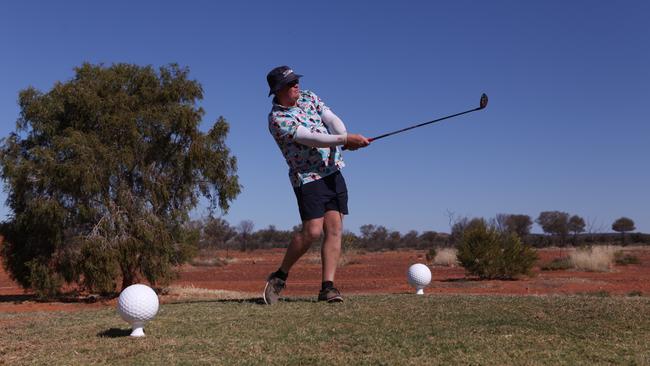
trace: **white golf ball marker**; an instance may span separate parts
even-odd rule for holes
[[[430,269],[426,265],[419,263],[410,266],[407,272],[407,279],[409,284],[416,289],[416,294],[420,295],[424,295],[424,288],[428,286],[431,281],[431,277],[432,277]]]
[[[117,310],[122,319],[132,326],[131,337],[141,337],[145,336],[144,329],[144,324],[154,318],[159,308],[159,302],[158,297],[154,290],[148,286],[143,284],[136,284],[130,286],[123,290],[119,297],[118,301]]]

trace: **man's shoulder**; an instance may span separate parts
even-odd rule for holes
[[[290,117],[291,113],[289,109],[283,107],[278,105],[273,105],[270,112],[268,113],[269,120],[273,118]]]
[[[269,124],[273,124],[282,121],[286,121],[287,119],[291,119],[292,117],[287,111],[279,110],[272,110],[268,115],[268,120]]]
[[[309,90],[301,91],[301,95],[298,100],[298,104],[300,108],[304,110],[309,109],[313,110],[316,109],[320,109],[323,105],[323,103],[319,96],[314,93],[313,91]]]
[[[284,109],[279,108],[275,109],[274,107],[268,115],[268,124],[270,129],[275,129],[292,125],[294,124],[295,118],[291,111]]]
[[[313,91],[309,90],[301,90],[301,99],[306,102],[309,101],[313,101],[318,100],[318,97]]]

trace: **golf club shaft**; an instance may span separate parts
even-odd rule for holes
[[[399,133],[419,127],[437,122],[450,118],[476,111],[483,108],[478,107],[473,109],[458,113],[430,121],[422,123],[395,131],[384,134],[374,137],[368,139],[369,141],[373,141],[393,135]]]
[[[483,93],[480,99],[479,107],[475,108],[462,112],[454,114],[440,118],[430,121],[422,123],[395,131],[384,134],[374,137],[368,139],[370,142],[386,137],[409,130],[437,122],[454,117],[468,113],[484,109],[488,103],[488,99],[487,94]],[[347,150],[344,146],[342,150]]]

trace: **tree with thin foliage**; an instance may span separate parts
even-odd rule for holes
[[[6,242],[2,249],[3,263],[14,280],[44,296],[56,294],[64,283],[78,284],[93,292],[112,293],[120,279],[122,288],[143,279],[155,285],[167,283],[174,275],[173,267],[187,260],[195,250],[199,237],[188,224],[190,210],[197,205],[201,196],[208,199],[211,213],[219,208],[225,212],[240,191],[235,160],[224,142],[230,126],[221,116],[206,133],[198,129],[205,111],[196,104],[203,98],[203,90],[197,81],[189,79],[189,70],[174,64],[157,69],[129,64],[100,65],[84,64],[77,68],[71,80],[56,83],[47,93],[30,87],[19,93],[20,114],[15,131],[1,141],[0,162],[11,214],[0,228]]]
[[[433,231],[424,231],[419,235],[417,239],[419,249],[420,248],[430,248],[436,245],[436,241],[437,241],[439,236],[437,232]]]
[[[465,217],[459,217],[457,218],[453,218],[453,222],[451,226],[451,232],[449,238],[449,240],[452,245],[456,245],[462,238],[463,233],[466,229],[470,222],[469,218]],[[451,216],[449,220],[452,220]]]
[[[237,234],[236,230],[230,226],[230,224],[224,219],[220,217],[214,217],[210,216],[204,220],[201,240],[200,245],[201,248],[210,248],[215,249],[226,248],[226,257],[229,257],[230,242]]]
[[[417,239],[418,237],[418,232],[414,230],[411,230],[401,237],[401,243],[402,241],[401,247],[415,247],[419,248]]]
[[[565,212],[555,211],[545,211],[540,213],[540,214],[536,221],[542,228],[544,232],[549,234],[558,236],[561,240],[561,244],[564,244],[569,231],[568,226],[569,214]]]
[[[252,234],[254,230],[254,225],[253,221],[249,220],[243,220],[238,224],[237,230],[239,233],[240,247],[240,251],[244,252],[246,251]]]
[[[586,226],[587,240],[591,243],[593,243],[597,241],[597,233],[601,233],[605,230],[605,226],[602,222],[598,222],[596,218],[588,218],[586,222]]]
[[[626,240],[625,235],[626,232],[630,232],[635,230],[635,224],[633,220],[629,218],[625,217],[622,217],[618,219],[612,224],[612,230],[616,231],[621,233],[621,242],[624,244]]]
[[[362,239],[367,240],[369,240],[371,237],[376,228],[375,225],[370,224],[367,224],[360,226],[360,230]]]
[[[530,232],[533,223],[531,218],[529,215],[521,214],[510,214],[505,221],[505,226],[507,231],[513,233],[517,234],[521,238],[522,238],[530,234]]]
[[[577,245],[577,235],[585,231],[586,224],[584,219],[578,215],[574,215],[569,218],[568,225],[568,231],[572,233],[573,233],[573,245]]]
[[[286,247],[291,240],[292,235],[290,231],[278,230],[274,225],[270,225],[265,229],[259,230],[251,235],[251,241],[255,249],[262,248],[269,248]],[[251,245],[247,247],[251,250]]]
[[[395,235],[390,233],[386,227],[379,225],[366,224],[360,227],[361,237],[362,242],[365,247],[371,249],[376,249],[383,248],[390,243],[387,243],[392,239],[399,241],[399,239]]]

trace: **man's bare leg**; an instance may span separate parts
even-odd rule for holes
[[[281,265],[280,268],[284,273],[289,273],[289,271],[302,255],[304,255],[314,241],[320,238],[323,231],[323,227],[324,217],[315,219],[303,221],[302,227],[301,231],[293,235],[292,239],[286,252]]]
[[[342,217],[344,216],[337,211],[330,210],[325,213],[324,220],[324,224],[325,238],[321,249],[322,265],[322,281],[334,281],[335,274],[340,256],[341,252],[342,232]]]
[[[271,274],[268,279],[263,292],[263,299],[266,304],[274,304],[279,300],[281,291],[285,288],[285,284],[289,271],[298,260],[309,248],[313,242],[321,236],[323,229],[323,224],[324,218],[303,221],[303,227],[301,232],[294,234],[284,257],[279,271]]]

